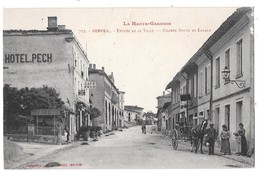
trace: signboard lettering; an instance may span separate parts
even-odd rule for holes
[[[31,110],[31,115],[59,115],[60,113],[60,109],[33,109],[35,110]]]
[[[4,60],[6,64],[9,63],[51,63],[52,61],[52,53],[34,53],[29,56],[26,54],[5,54],[5,56]]]
[[[86,85],[87,88],[90,89],[95,89],[96,87],[96,82],[87,82]]]

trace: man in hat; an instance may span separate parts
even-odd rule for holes
[[[214,124],[210,124],[210,128],[207,129],[207,134],[206,132],[207,136],[207,141],[209,149],[209,155],[214,155],[214,148],[215,142],[217,139],[217,133],[215,127],[214,129]]]

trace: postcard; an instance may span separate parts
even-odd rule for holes
[[[3,113],[4,169],[180,169],[255,168],[255,84],[254,7],[240,7],[88,7],[58,8],[3,8]]]

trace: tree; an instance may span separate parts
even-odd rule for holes
[[[18,126],[24,125],[24,122],[20,121],[19,116],[22,115],[22,117],[28,117],[28,119],[31,115],[31,110],[34,109],[56,109],[61,108],[64,103],[59,97],[59,93],[53,88],[46,86],[44,86],[40,88],[30,88],[26,87],[24,88],[18,89],[15,87],[10,87],[10,85],[5,85],[3,90],[4,98],[4,115],[5,125],[8,126]]]
[[[147,111],[149,112],[144,113],[144,115],[143,115],[145,118],[147,124],[152,124],[153,121],[154,123],[156,116],[156,114],[151,111]]]
[[[88,113],[90,114],[90,120],[92,120],[94,126],[95,124],[95,118],[99,117],[100,115],[101,117],[101,113],[100,110],[94,107],[95,108],[91,107],[88,109]]]

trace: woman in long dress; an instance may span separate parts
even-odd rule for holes
[[[246,154],[247,156],[247,143],[245,135],[245,129],[243,128],[244,126],[241,122],[239,125],[240,130],[238,131],[238,135],[241,136],[241,155],[245,156]]]
[[[229,139],[230,137],[230,132],[228,130],[226,125],[223,125],[222,127],[222,131],[220,135],[221,139],[221,148],[220,152],[224,153],[224,155],[227,154],[231,154],[230,145]]]

